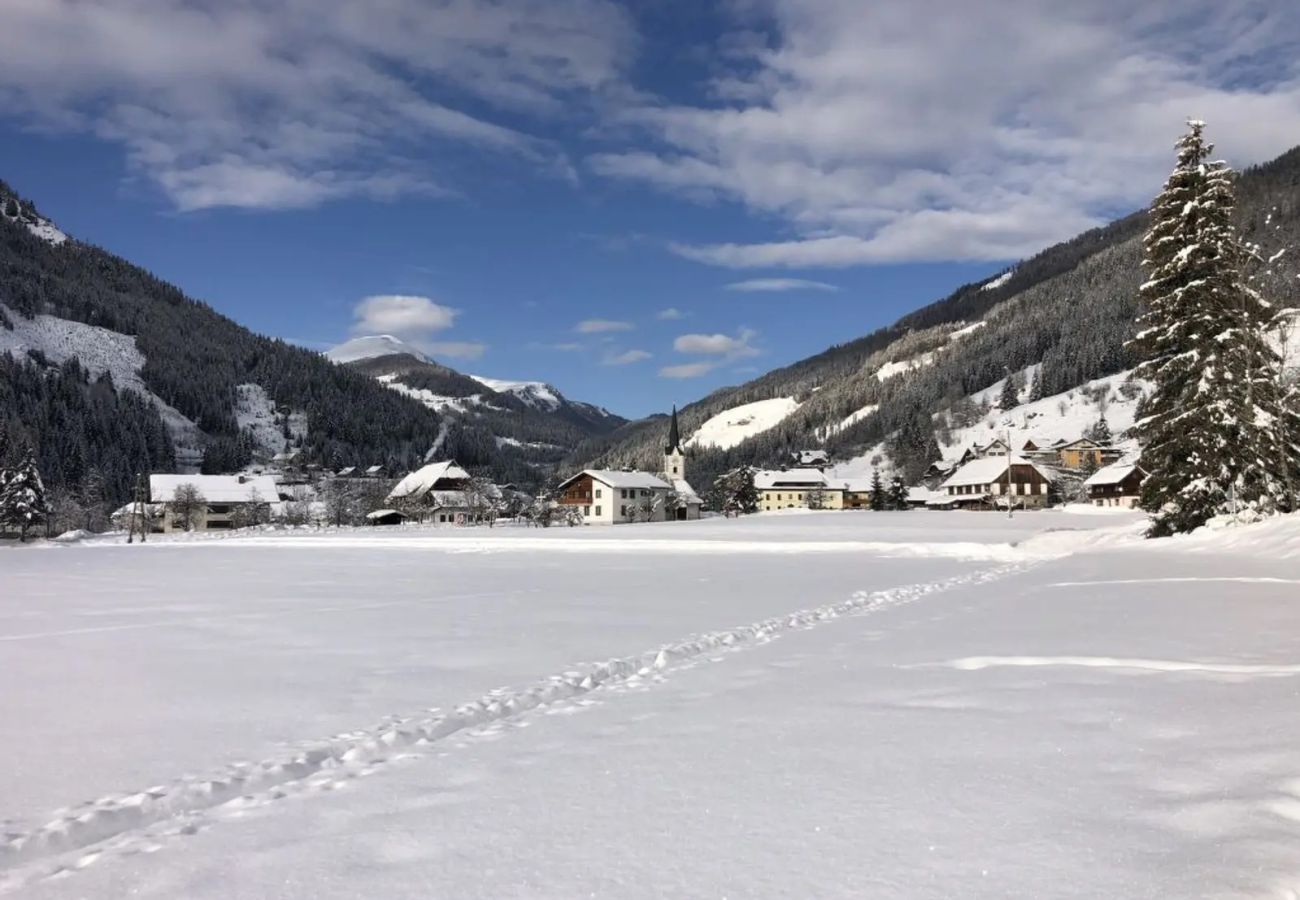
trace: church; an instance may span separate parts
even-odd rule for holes
[[[677,413],[674,407],[663,455],[662,471],[656,474],[629,470],[585,470],[560,484],[556,503],[562,507],[580,510],[583,524],[618,524],[634,522],[683,521],[700,519],[702,501],[686,479],[686,457],[681,445]]]

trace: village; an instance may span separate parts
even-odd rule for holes
[[[440,460],[399,476],[378,465],[330,470],[301,463],[299,452],[283,452],[241,475],[155,474],[141,479],[134,499],[113,513],[114,526],[130,533],[225,531],[263,525],[388,527],[406,524],[491,527],[503,520],[540,527],[602,525],[698,520],[707,515],[728,516],[796,510],[890,510],[911,509],[989,511],[1037,510],[1069,503],[1121,508],[1136,508],[1145,472],[1137,464],[1133,450],[1085,437],[1039,443],[1031,438],[1015,443],[1003,438],[965,448],[958,459],[933,463],[919,484],[907,485],[900,476],[857,478],[836,476],[830,456],[820,449],[793,452],[788,466],[766,469],[746,467],[724,475],[702,495],[688,479],[687,458],[674,409],[663,446],[662,463],[657,471],[588,469],[561,478],[551,490],[534,493],[478,477],[453,460]]]

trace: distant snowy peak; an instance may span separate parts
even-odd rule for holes
[[[340,364],[401,354],[409,355],[423,362],[432,362],[422,351],[392,335],[375,335],[355,338],[332,348],[325,352],[325,356],[332,361]]]
[[[565,401],[562,395],[552,386],[543,382],[503,380],[470,374],[469,377],[498,393],[511,394],[529,406],[546,411],[553,411],[561,407]]]
[[[6,191],[2,182],[0,182],[0,215],[10,222],[21,223],[34,235],[56,246],[68,240],[68,236],[50,221],[40,216],[30,204],[23,201],[15,195]]]

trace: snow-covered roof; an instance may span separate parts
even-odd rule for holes
[[[703,502],[690,484],[684,479],[670,479],[673,490],[684,498],[688,504],[695,504]]]
[[[942,487],[975,486],[991,484],[1005,478],[1009,464],[1029,466],[1038,472],[1045,480],[1052,481],[1052,475],[1046,470],[1023,457],[1014,455],[1008,456],[996,456],[973,460],[960,468],[942,484]]]
[[[848,492],[859,493],[869,492],[872,488],[872,479],[868,477],[851,477],[847,478],[828,478],[828,482],[834,487]]]
[[[669,484],[658,476],[649,473],[634,471],[600,470],[588,469],[569,479],[564,483],[567,484],[579,477],[586,475],[603,484],[612,488],[621,489],[633,488],[638,489],[652,489],[667,490],[671,489]]]
[[[381,473],[385,467],[381,464],[371,466],[366,469],[366,473],[371,475]]]
[[[371,520],[396,515],[405,517],[405,514],[398,510],[386,508],[377,510],[366,514],[365,518]]]
[[[273,502],[279,499],[278,490],[273,477],[264,475],[245,476],[233,475],[150,474],[150,498],[152,502],[161,503],[171,502],[180,485],[193,484],[205,500],[210,503]]]
[[[825,474],[819,470],[807,468],[798,468],[786,470],[762,470],[755,472],[754,479],[755,487],[760,490],[769,489],[778,489],[787,487],[804,488],[828,487],[829,483]]]
[[[338,477],[346,477],[354,474],[356,470],[356,466],[349,466],[341,469],[336,473]]]
[[[908,488],[908,501],[912,503],[927,503],[934,497],[939,495],[924,486],[915,486]]]
[[[422,496],[444,480],[468,480],[471,475],[452,459],[424,466],[401,479],[388,496],[388,499]]]
[[[1141,471],[1136,462],[1131,461],[1127,462],[1118,462],[1100,468],[1084,481],[1084,486],[1098,486],[1119,484],[1136,470]],[[1141,473],[1145,476],[1145,472]]]

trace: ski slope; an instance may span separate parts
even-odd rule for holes
[[[801,404],[795,398],[774,398],[741,405],[722,412],[705,421],[684,443],[685,448],[705,448],[729,449],[756,435],[773,428],[798,409]]]
[[[354,898],[359,896],[550,897],[1283,897],[1300,888],[1300,725],[1293,712],[1300,667],[1300,519],[1278,520],[1159,542],[1141,542],[1136,515],[1058,511],[1006,517],[973,513],[807,513],[603,529],[315,529],[118,544],[108,540],[0,552],[0,667],[20,689],[0,692],[0,720],[11,733],[1,777],[0,897]]]

